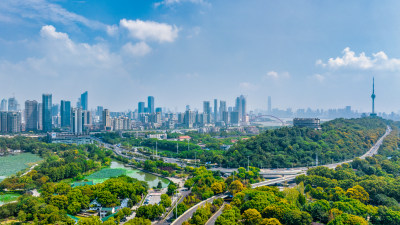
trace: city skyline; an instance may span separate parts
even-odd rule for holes
[[[115,4],[105,2],[32,0],[22,1],[3,0],[0,4],[0,45],[0,83],[4,84],[0,90],[1,99],[14,96],[18,99],[40,99],[41,93],[53,93],[55,103],[64,99],[73,100],[81,93],[90,92],[90,108],[102,105],[115,111],[131,110],[140,100],[152,95],[166,107],[183,111],[186,105],[201,109],[204,100],[223,99],[231,106],[232,96],[246,95],[248,110],[267,109],[267,96],[273,97],[273,108],[339,108],[349,105],[364,112],[370,112],[369,90],[372,77],[376,77],[376,112],[398,112],[400,107],[392,103],[400,101],[400,91],[397,87],[400,82],[400,45],[396,42],[400,37],[396,31],[400,21],[400,17],[395,9],[400,5],[398,1],[374,2],[355,1],[342,3],[324,2],[310,4],[305,1],[293,1],[278,2],[257,0],[249,2],[239,1],[163,1],[159,0],[135,2],[125,0]]]

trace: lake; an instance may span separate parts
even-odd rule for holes
[[[0,159],[0,182],[7,177],[27,168],[38,162],[42,160],[42,158],[34,154],[30,153],[20,153],[22,154],[13,155],[1,156]]]
[[[167,187],[169,183],[169,180],[135,169],[131,168],[132,167],[127,167],[120,163],[112,160],[111,165],[109,168],[105,168],[90,175],[85,177],[85,179],[89,180],[93,180],[94,183],[101,183],[108,179],[112,177],[116,177],[122,175],[126,175],[130,177],[138,179],[138,180],[147,182],[150,188],[155,187],[157,186],[159,181],[161,181],[162,185],[163,188]]]

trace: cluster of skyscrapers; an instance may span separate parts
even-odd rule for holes
[[[8,105],[6,99],[2,99],[0,107],[0,133],[17,133],[22,131],[45,132],[50,132],[56,129],[60,131],[65,131],[73,133],[77,135],[83,134],[91,129],[91,113],[88,109],[88,92],[84,92],[81,96],[75,108],[71,107],[71,101],[61,100],[61,105],[53,104],[52,98],[52,94],[43,94],[41,103],[35,100],[25,100],[25,107],[22,117],[22,112],[17,101],[14,97],[8,99]]]

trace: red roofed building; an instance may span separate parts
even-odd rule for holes
[[[189,140],[192,138],[189,136],[179,136],[178,139],[180,141],[184,141]]]

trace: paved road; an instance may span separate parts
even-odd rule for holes
[[[194,206],[186,211],[186,212],[176,219],[171,225],[180,225],[184,222],[190,219],[194,213],[199,207],[204,205],[207,202],[212,203],[213,200],[217,198],[223,198],[227,196],[225,195],[217,195],[219,196],[214,196],[199,203]]]
[[[216,213],[207,221],[205,225],[214,225],[218,217],[223,213],[223,209],[225,205],[225,201],[224,203]]]
[[[170,212],[166,218],[164,219],[166,220],[160,221],[156,224],[158,225],[167,225],[171,224],[171,221],[174,216],[174,215],[173,211],[171,214]],[[179,200],[178,204],[182,202],[183,202],[184,198],[189,195],[190,191],[180,191],[180,193],[183,197]],[[175,208],[172,209],[175,210]]]
[[[294,180],[297,176],[302,174],[306,174],[307,168],[296,168],[296,169],[301,171],[296,175],[292,175],[286,176],[282,178],[273,179],[257,183],[251,185],[253,189],[254,188],[262,186],[271,185],[272,185],[285,182]],[[392,130],[390,126],[387,126],[387,128],[385,134],[363,155],[358,158],[364,159],[367,157],[375,155],[378,152],[379,148],[383,142],[384,139],[390,134]],[[343,162],[331,164],[324,165],[320,165],[322,166],[329,167],[327,168],[333,169],[340,165],[344,163],[349,163],[353,161],[354,160],[349,160]]]

